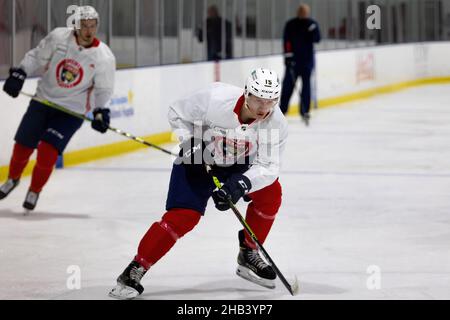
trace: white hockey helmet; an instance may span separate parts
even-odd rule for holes
[[[80,6],[77,8],[76,15],[76,24],[75,24],[77,28],[82,24],[78,23],[82,20],[97,20],[97,26],[99,26],[100,22],[99,14],[98,13],[94,7],[86,5],[87,6]]]
[[[280,97],[281,91],[281,85],[278,76],[276,72],[269,69],[259,68],[253,71],[247,79],[245,87],[245,96],[247,97],[251,94],[261,98],[268,99],[276,99]]]

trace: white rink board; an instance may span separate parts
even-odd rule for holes
[[[450,42],[442,43],[423,43],[317,52],[317,66],[318,100],[335,97],[371,88],[417,79],[450,75],[450,65],[447,60],[450,55]],[[113,118],[111,125],[134,134],[143,136],[170,130],[166,117],[168,106],[171,102],[213,81],[216,74],[216,66],[210,62],[121,70],[116,73],[116,84],[114,96],[116,103],[110,108],[119,115]],[[15,132],[29,100],[23,97],[13,100],[2,91],[0,95],[1,116],[0,121],[0,166],[8,165]],[[243,87],[245,79],[251,69],[260,66],[275,69],[282,78],[284,74],[283,58],[279,55],[254,58],[239,59],[221,62],[219,66],[220,80]],[[68,145],[67,152],[124,140],[121,136],[112,134],[102,135],[92,131],[88,125],[84,125]],[[27,79],[24,91],[33,93],[38,79]],[[298,95],[294,93],[290,103],[298,103]]]

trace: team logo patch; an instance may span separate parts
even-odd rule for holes
[[[81,81],[83,77],[84,72],[82,66],[76,61],[72,59],[63,59],[58,65],[56,69],[56,75],[58,86],[66,88],[71,88],[77,86]]]
[[[257,151],[257,143],[258,138],[256,133],[254,130],[250,130],[249,126],[244,124],[239,127],[230,129],[215,127],[213,128],[213,132],[210,133],[212,138],[212,147],[214,150],[214,155],[215,163],[219,165],[246,164],[252,163]]]
[[[224,163],[235,163],[238,159],[242,159],[247,156],[249,156],[250,152],[252,148],[252,144],[250,141],[242,140],[232,139],[225,137],[216,137],[214,143],[216,160],[223,160],[217,162]]]

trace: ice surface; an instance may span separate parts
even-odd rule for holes
[[[231,212],[218,212],[210,202],[205,216],[196,228],[177,243],[174,248],[149,271],[142,282],[146,289],[141,299],[450,299],[450,85],[436,85],[420,87],[339,106],[314,111],[310,127],[305,128],[298,118],[289,118],[290,135],[280,180],[283,186],[283,204],[264,247],[288,279],[298,275],[301,294],[292,298],[279,281],[275,290],[259,287],[236,276],[235,271],[238,249],[237,234],[240,224]],[[17,190],[0,203],[0,299],[110,299],[107,295],[117,277],[133,257],[140,239],[154,221],[159,220],[163,213],[172,159],[159,151],[147,149],[121,157],[96,162],[55,172],[41,196],[37,209],[29,216],[23,216],[22,204],[30,179],[25,177]],[[379,289],[369,289],[367,285],[371,265],[381,271]],[[73,275],[71,266],[80,267],[81,289],[69,289],[67,285]],[[244,212],[245,207],[240,202],[239,207]]]

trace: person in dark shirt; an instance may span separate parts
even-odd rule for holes
[[[206,21],[206,27],[207,31],[206,33],[207,49],[208,61],[215,61],[223,59],[232,59],[232,27],[230,21],[225,20],[225,50],[222,54],[222,18],[219,13],[217,6],[213,5],[208,8],[208,17]],[[203,29],[198,29],[197,37],[200,42],[204,41],[203,40]]]
[[[314,52],[314,43],[318,43],[321,37],[318,23],[310,18],[310,10],[309,6],[305,4],[301,4],[298,9],[297,13],[297,17],[290,20],[285,25],[283,38],[285,63],[286,70],[282,88],[280,103],[280,108],[283,113],[287,112],[289,103],[297,78],[301,76],[302,82],[302,88],[300,96],[300,115],[307,125],[310,117],[309,113],[311,97],[311,89],[310,78],[315,65]]]

